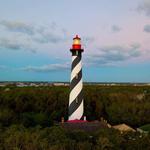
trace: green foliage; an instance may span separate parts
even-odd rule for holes
[[[122,143],[122,147],[126,148],[124,149],[133,150],[149,150],[150,144],[150,135],[141,134],[137,132],[133,133],[134,132],[128,132],[130,133],[126,133],[124,136],[124,140],[126,140]]]
[[[60,121],[62,116],[67,120],[69,92],[69,87],[65,87],[61,86],[53,87],[26,87],[22,88],[14,87],[6,87],[10,89],[6,91],[6,88],[0,88],[0,120],[4,126],[7,125],[23,123],[26,127],[40,125],[44,127],[49,126],[54,124],[52,123]],[[84,88],[85,110],[85,114],[88,120],[98,120],[103,117],[113,124],[125,123],[137,127],[146,124],[150,123],[150,116],[149,118],[150,110],[150,90],[149,86],[137,86],[139,87],[131,86],[85,86]]]
[[[20,121],[23,125],[27,127],[39,125],[44,126],[42,127],[50,126],[51,122],[50,119],[51,118],[46,115],[47,114],[41,113],[27,112],[23,113],[21,115],[21,121]]]
[[[90,134],[86,132],[82,131],[66,131],[59,126],[55,126],[48,128],[42,128],[39,126],[37,126],[33,128],[26,128],[22,125],[11,125],[11,126],[4,129],[3,130],[3,131],[0,135],[0,149],[3,150],[110,150],[122,150],[120,149],[127,150],[137,150],[135,149],[142,150],[149,150],[150,144],[150,135],[145,135],[138,133],[132,133],[134,132],[122,134],[121,133],[113,129],[100,129],[98,132]]]
[[[76,131],[68,132],[57,126],[52,126],[61,120],[61,117],[65,117],[67,121],[67,114],[69,94],[69,87],[27,87],[21,88],[10,86],[8,91],[5,86],[0,88],[0,150],[70,150],[105,150],[113,149],[118,150],[122,149],[126,150],[148,150],[150,146],[150,135],[142,135],[135,133],[120,134],[118,131],[111,129],[100,129],[98,132],[90,134],[83,131]],[[139,87],[131,86],[84,86],[85,114],[88,120],[99,120],[102,116],[112,124],[125,123],[134,127],[138,127],[150,123],[150,90],[149,86],[137,86]],[[149,128],[149,126],[145,126],[143,128]]]
[[[78,142],[83,141],[81,142],[86,141],[88,140],[90,135],[88,133],[81,130],[74,130],[76,131],[68,132],[68,136],[70,140],[71,139],[74,140]]]
[[[0,111],[0,121],[3,126],[7,126],[12,123],[15,119],[13,118],[15,118],[15,114],[12,109],[6,108],[1,108]]]
[[[146,125],[142,126],[139,128],[145,131],[149,131],[150,133],[150,124],[148,124]]]

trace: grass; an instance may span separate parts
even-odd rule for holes
[[[142,126],[139,128],[145,131],[149,131],[150,133],[150,124],[148,124],[146,125]]]

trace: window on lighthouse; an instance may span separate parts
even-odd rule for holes
[[[78,79],[78,74],[76,74],[76,79]]]
[[[76,55],[78,55],[78,51],[76,51]]]
[[[76,103],[78,103],[78,98],[76,98]]]
[[[74,39],[73,44],[78,45],[82,44],[80,43],[80,39]]]

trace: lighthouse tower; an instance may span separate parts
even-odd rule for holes
[[[69,105],[69,121],[74,120],[83,120],[84,107],[83,102],[83,90],[82,73],[82,63],[81,65],[82,52],[84,51],[81,47],[81,42],[80,44],[81,39],[80,39],[77,34],[75,38],[73,38],[73,44],[71,49],[70,50],[72,54],[72,62],[71,73],[70,88]]]

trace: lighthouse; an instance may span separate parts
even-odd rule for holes
[[[73,38],[73,44],[71,49],[70,50],[72,54],[72,62],[71,71],[70,88],[69,105],[69,121],[78,120],[83,120],[84,106],[83,93],[83,89],[82,72],[82,63],[81,65],[82,52],[84,51],[81,46],[81,39],[80,39],[77,34],[75,38]]]
[[[70,50],[72,55],[71,76],[70,83],[70,93],[69,97],[68,116],[68,120],[65,122],[63,117],[62,116],[61,126],[65,129],[69,131],[77,130],[81,130],[92,133],[100,129],[105,127],[108,128],[108,126],[106,122],[93,121],[88,122],[84,116],[84,107],[83,90],[82,71],[82,66],[81,62],[83,49],[82,48],[81,44],[81,40],[79,36],[77,34],[76,37],[73,38],[73,42],[72,47]]]

